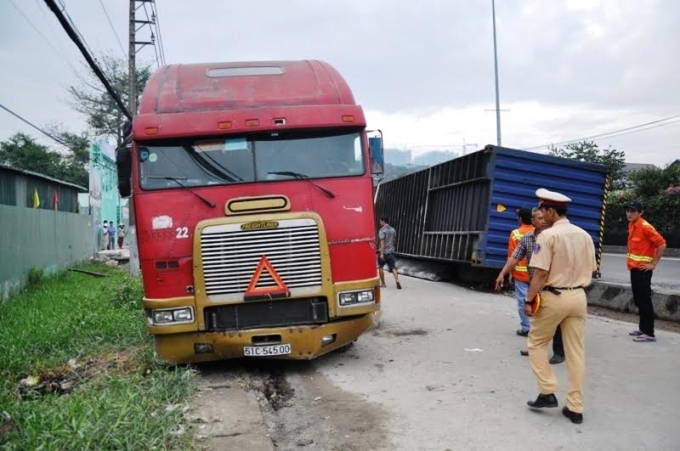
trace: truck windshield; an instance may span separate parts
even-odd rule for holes
[[[141,188],[148,190],[176,188],[178,184],[171,179],[180,179],[183,185],[192,187],[261,181],[284,180],[303,177],[309,179],[352,176],[364,174],[364,164],[360,131],[345,131],[339,132],[284,131],[244,136],[230,136],[211,139],[185,139],[138,144],[138,154]]]

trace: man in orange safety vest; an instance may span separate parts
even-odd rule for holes
[[[628,334],[634,337],[633,340],[637,342],[652,342],[656,341],[654,329],[654,311],[651,296],[651,281],[653,272],[658,264],[666,248],[666,242],[662,235],[658,233],[652,225],[642,218],[643,206],[639,201],[632,201],[625,206],[625,211],[628,222],[629,233],[628,238],[627,266],[630,272],[633,295],[635,304],[639,312],[639,329]]]
[[[520,328],[516,333],[521,336],[528,336],[530,325],[529,317],[524,313],[524,300],[526,297],[529,286],[530,280],[528,269],[528,263],[526,257],[516,264],[511,273],[511,278],[514,279],[514,286],[519,318],[520,318]],[[532,223],[532,208],[519,208],[517,212],[519,227],[511,231],[508,244],[508,258],[511,258],[517,246],[525,234],[534,230]]]

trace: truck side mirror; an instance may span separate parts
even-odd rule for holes
[[[131,195],[132,158],[131,146],[125,146],[125,145],[116,150],[116,160],[118,183],[118,190],[121,197],[126,198]]]
[[[369,150],[371,169],[371,173],[374,175],[380,175],[384,174],[384,164],[383,141],[382,132],[379,130],[376,131],[381,135],[368,138],[369,146]]]

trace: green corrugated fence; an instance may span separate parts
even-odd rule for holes
[[[89,259],[95,254],[94,229],[91,216],[55,211],[14,206],[0,205],[0,299],[5,299],[11,291],[21,288],[25,284],[30,268],[41,268],[47,275],[69,265]]]
[[[21,206],[33,208],[36,203],[40,205],[36,208],[42,209],[78,213],[78,205],[77,198],[78,192],[86,192],[85,188],[80,189],[75,185],[59,181],[43,175],[6,167],[0,166],[0,205]]]

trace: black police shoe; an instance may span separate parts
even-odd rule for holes
[[[572,423],[577,424],[581,424],[583,421],[583,417],[582,413],[579,413],[571,411],[565,406],[562,410],[562,414],[566,417],[569,418]]]
[[[555,354],[550,358],[549,363],[552,364],[559,364],[563,362],[564,362],[565,358],[564,356],[557,354]]]
[[[539,394],[536,400],[527,402],[528,406],[535,409],[542,408],[553,408],[558,406],[558,401],[554,394]]]

